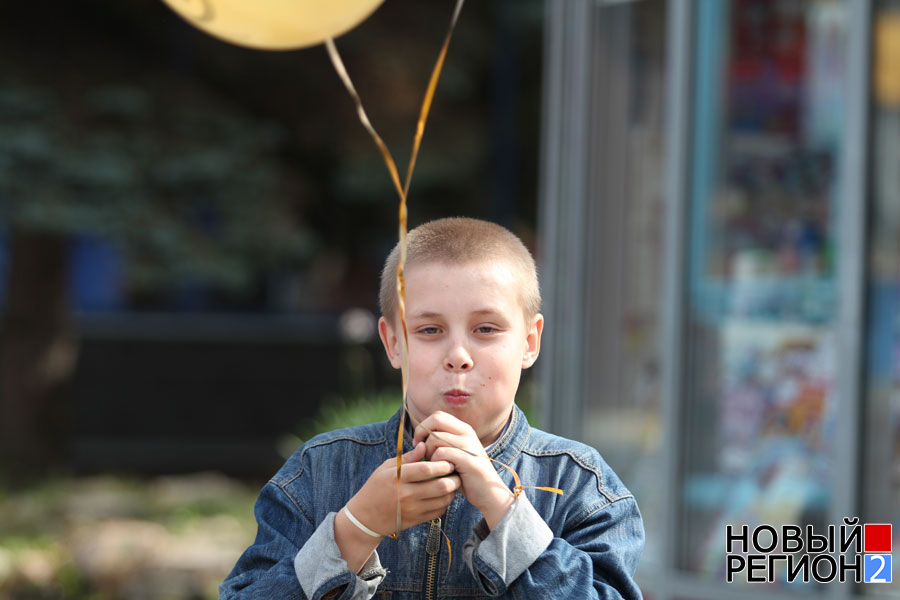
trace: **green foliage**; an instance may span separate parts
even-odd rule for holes
[[[186,478],[162,478],[146,481],[124,477],[107,476],[79,479],[60,477],[48,479],[30,487],[14,491],[0,490],[0,549],[42,547],[54,543],[75,518],[90,519],[104,514],[118,518],[146,519],[175,529],[191,519],[222,515],[241,519],[253,505],[254,493],[242,485],[219,476],[202,474]]]
[[[335,397],[326,401],[317,414],[301,425],[297,434],[284,436],[279,442],[279,453],[287,459],[299,446],[316,435],[338,429],[388,420],[401,407],[401,396],[399,391],[388,391],[369,396],[350,398]]]
[[[293,187],[292,176],[279,153],[284,140],[283,132],[271,123],[242,113],[223,99],[204,92],[189,80],[148,74],[142,79],[115,86],[100,83],[77,95],[62,87],[0,86],[0,224],[35,231],[101,236],[118,244],[129,258],[129,289],[137,292],[175,287],[189,277],[225,291],[247,289],[261,268],[302,263],[311,256],[317,245],[316,236],[300,224],[296,195],[285,192]]]
[[[212,473],[144,480],[109,476],[81,478],[56,477],[22,489],[0,489],[0,598],[13,598],[94,600],[128,597],[129,586],[139,581],[146,598],[192,597],[217,598],[215,588],[232,564],[231,559],[221,560],[222,551],[233,554],[234,560],[252,540],[255,527],[252,509],[257,489]],[[180,564],[176,578],[159,571],[169,552],[184,552],[189,558]],[[97,554],[104,557],[98,564]]]
[[[524,413],[529,423],[532,427],[541,428],[540,409],[537,399],[538,395],[538,391],[530,372],[527,371],[520,383],[516,398],[516,404]]]
[[[401,405],[401,394],[397,391],[380,393],[370,397],[347,399],[337,399],[326,403],[305,431],[305,440],[317,434],[338,429],[388,420],[397,412]]]

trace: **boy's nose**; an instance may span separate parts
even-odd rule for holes
[[[456,344],[448,353],[445,360],[445,368],[452,371],[465,371],[471,369],[473,365],[472,358],[462,345]]]

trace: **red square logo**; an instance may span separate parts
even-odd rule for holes
[[[864,552],[890,553],[892,544],[892,524],[864,524]]]

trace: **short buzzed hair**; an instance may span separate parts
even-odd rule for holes
[[[527,323],[541,310],[541,300],[536,265],[531,253],[517,236],[502,226],[478,219],[459,217],[452,217],[434,220],[421,225],[409,232],[407,240],[406,273],[412,265],[428,263],[461,264],[474,262],[499,260],[507,262],[516,274],[519,284],[519,296]],[[379,299],[380,308],[383,316],[390,321],[398,312],[398,302],[396,284],[396,274],[400,252],[399,242],[388,255],[381,275]]]

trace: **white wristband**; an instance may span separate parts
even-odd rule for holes
[[[347,506],[343,506],[343,510],[348,518],[355,526],[368,535],[375,538],[382,538],[386,536],[384,536],[375,532],[367,527],[363,524],[352,514]]]

